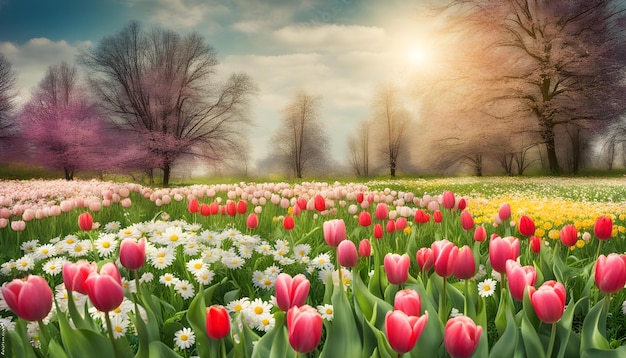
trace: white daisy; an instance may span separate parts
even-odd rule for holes
[[[626,299],[622,304],[622,312],[625,316],[626,314]]]
[[[453,308],[451,309],[450,318],[454,318],[460,316],[464,315],[463,314],[459,312],[460,311],[456,308]]]
[[[253,249],[252,246],[248,245],[239,245],[238,248],[239,255],[244,258],[251,258],[253,253]]]
[[[215,274],[214,271],[208,269],[204,269],[194,273],[194,276],[197,282],[203,285],[207,285],[211,283],[213,280]]]
[[[53,258],[44,263],[44,264],[42,268],[46,274],[53,276],[55,276],[61,273],[63,265],[68,261],[64,258]]]
[[[203,230],[205,231],[200,232],[199,239],[200,241],[209,245],[217,247],[221,245],[221,241],[219,237],[219,234],[213,231],[207,230]]]
[[[301,260],[309,254],[311,249],[311,246],[307,244],[299,244],[294,247],[293,252],[294,250],[294,255],[296,259]]]
[[[187,299],[193,297],[195,293],[193,285],[190,284],[189,281],[185,280],[179,280],[174,286],[175,290],[185,299]]]
[[[108,233],[114,233],[119,231],[121,227],[121,225],[119,221],[114,221],[107,223],[104,227],[104,231]]]
[[[122,278],[122,285],[124,289],[125,294],[127,294],[129,295],[133,293],[136,293],[137,291],[136,283],[134,279],[132,280],[128,280],[124,278]]]
[[[35,239],[36,240],[29,240],[22,243],[20,247],[22,251],[26,254],[33,253],[36,249],[39,243],[39,241]]]
[[[193,236],[189,238],[184,246],[184,251],[185,255],[189,256],[193,256],[197,255],[201,248],[201,247],[197,242],[195,238],[195,236]]]
[[[194,259],[187,262],[186,265],[187,270],[194,274],[197,272],[207,269],[207,267],[205,263],[204,263],[202,259]]]
[[[245,260],[241,257],[233,253],[226,255],[222,257],[221,261],[227,268],[232,269],[237,269],[243,266],[245,262]]]
[[[110,317],[111,325],[113,333],[114,338],[117,339],[123,337],[126,333],[126,331],[130,322],[128,316],[124,315],[115,315]]]
[[[478,292],[481,297],[488,297],[493,295],[494,294],[497,282],[496,280],[488,278],[478,284]]]
[[[149,258],[151,265],[158,269],[164,269],[168,267],[172,264],[175,259],[175,253],[172,247],[163,247],[157,249],[150,254]]]
[[[118,230],[117,237],[122,241],[126,238],[131,238],[136,240],[140,238],[142,236],[142,232],[136,227],[132,226],[126,228],[119,231]]]
[[[247,297],[243,297],[243,298],[236,300],[232,301],[226,305],[227,310],[232,313],[235,313],[242,312],[249,308],[250,304],[249,298]]]
[[[177,246],[186,243],[186,235],[180,227],[176,226],[170,226],[161,234],[161,238],[157,241],[165,245]]]
[[[91,241],[87,240],[80,240],[68,248],[68,252],[71,257],[82,257],[88,255],[90,250],[92,246]]]
[[[13,331],[15,328],[15,322],[13,322],[11,317],[0,317],[0,327],[2,327],[2,329],[6,329],[8,331]]]
[[[205,249],[202,253],[202,258],[205,263],[210,264],[216,262],[220,260],[222,256],[222,250],[219,248],[207,248],[209,249]]]
[[[329,304],[323,304],[325,305],[321,305],[317,306],[317,311],[321,314],[322,318],[328,321],[332,321],[334,314],[333,306]]]
[[[38,246],[33,253],[35,259],[37,260],[41,260],[49,258],[56,255],[57,252],[54,245],[50,244],[43,244],[45,245]]]
[[[259,244],[255,246],[255,251],[263,255],[272,255],[273,250],[272,246],[268,243],[264,241]]]
[[[26,255],[20,258],[15,260],[15,268],[19,271],[28,271],[34,268],[34,263],[35,263],[33,258],[31,254],[26,254]]]
[[[98,239],[94,243],[94,249],[98,250],[98,255],[103,258],[109,257],[110,255],[114,253],[117,247],[118,243],[117,239],[115,234],[109,233],[104,233],[99,235]]]
[[[259,288],[260,288],[268,290],[274,289],[273,288],[275,284],[276,277],[267,274],[267,273],[259,271],[255,271],[253,275],[253,285]]]
[[[0,273],[1,273],[6,276],[8,276],[11,274],[12,268],[13,270],[16,266],[15,265],[15,260],[10,260],[0,265]]]
[[[244,312],[244,317],[248,323],[249,327],[254,327],[258,325],[261,318],[264,317],[264,314],[269,314],[273,306],[270,302],[266,302],[259,298],[257,298],[251,302],[248,308]]]
[[[147,283],[151,282],[154,278],[154,277],[153,273],[149,272],[144,272],[146,273],[143,273],[139,280],[141,284],[142,283]]]
[[[161,283],[168,287],[174,285],[180,280],[173,275],[174,274],[168,273],[164,273],[166,274],[161,275],[159,281]]]
[[[276,323],[275,319],[271,313],[265,313],[267,314],[262,314],[258,319],[258,323],[255,327],[257,330],[265,332],[269,332],[274,327]]]
[[[316,268],[320,270],[324,270],[333,269],[334,265],[331,260],[330,255],[327,253],[321,253],[312,260],[312,264],[315,265]]]
[[[192,347],[195,342],[195,335],[193,331],[189,328],[185,327],[175,333],[174,341],[176,346],[181,349],[186,349]]]

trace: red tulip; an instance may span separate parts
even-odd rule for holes
[[[388,220],[386,224],[386,231],[387,233],[391,233],[395,232],[396,229],[395,222],[394,220]]]
[[[75,291],[86,295],[87,291],[84,283],[91,273],[97,271],[97,264],[93,263],[89,263],[83,260],[79,260],[78,262],[74,263],[68,262],[63,265],[62,270],[62,274],[64,282],[65,288],[69,291]]]
[[[603,255],[599,256],[596,262],[594,279],[597,287],[604,293],[608,294],[620,291],[626,284],[626,256],[620,254],[612,253],[607,256]]]
[[[247,218],[246,223],[246,224],[249,229],[254,229],[258,226],[259,222],[258,216],[254,213],[250,213]]]
[[[422,209],[418,209],[415,213],[414,216],[414,220],[415,222],[420,224],[424,224],[430,221],[430,217],[428,213]]]
[[[537,290],[531,286],[529,288],[530,299],[538,318],[545,323],[554,323],[561,319],[563,314],[566,300],[566,291],[564,286],[559,282],[552,280],[543,283]]]
[[[211,210],[209,205],[203,203],[203,204],[200,205],[200,214],[203,216],[207,216],[211,215]]]
[[[247,211],[247,202],[243,200],[239,200],[236,205],[236,212],[241,215],[245,214]]]
[[[512,297],[518,301],[522,302],[527,287],[531,287],[535,285],[537,274],[535,268],[532,266],[523,266],[515,260],[508,260],[506,263],[506,271],[508,284]]]
[[[376,219],[381,220],[385,220],[388,216],[388,209],[386,204],[384,203],[379,203],[376,208],[375,211],[375,215]]]
[[[479,343],[482,332],[482,327],[478,325],[470,318],[466,316],[458,316],[448,320],[445,328],[444,337],[444,346],[452,358],[468,358],[473,355]]]
[[[236,215],[237,211],[236,205],[234,201],[230,201],[230,199],[226,204],[226,213],[230,216],[232,217]]]
[[[129,270],[136,270],[140,268],[144,265],[145,261],[145,255],[146,239],[142,238],[137,242],[133,239],[129,238],[125,238],[122,242],[120,246],[120,262],[122,266]]]
[[[47,316],[52,308],[53,298],[53,293],[46,280],[40,276],[30,275],[25,279],[16,279],[0,287],[0,291],[8,307],[21,318],[30,321],[37,321],[41,320]]]
[[[118,268],[114,263],[109,262],[102,266],[100,273],[92,272],[84,283],[88,295],[94,307],[100,311],[107,312],[119,307],[123,300],[124,296],[124,290]]]
[[[314,350],[319,344],[321,339],[323,322],[321,316],[317,310],[308,305],[292,307],[287,313],[287,326],[289,343],[294,350],[299,353],[308,353]]]
[[[364,239],[360,241],[358,251],[359,251],[359,255],[363,257],[367,257],[371,256],[371,244],[369,240],[365,239]]]
[[[409,316],[420,316],[421,312],[421,299],[418,292],[412,289],[404,289],[397,292],[394,299],[394,310],[399,310],[403,312]]]
[[[473,219],[470,213],[466,211],[462,211],[464,212],[461,212],[460,217],[461,225],[464,230],[468,231],[474,228],[475,224]]]
[[[394,351],[400,354],[407,353],[413,349],[422,333],[428,321],[428,312],[425,312],[421,317],[413,316],[409,316],[403,312],[398,310],[394,310],[386,314],[385,323],[385,333],[391,347]]]
[[[400,217],[395,220],[395,230],[398,231],[402,231],[406,228],[407,222],[406,218],[402,217]]]
[[[384,267],[386,274],[389,283],[399,285],[405,283],[408,279],[408,272],[410,264],[410,260],[408,255],[406,254],[401,255],[393,253],[387,253],[384,258]]]
[[[560,239],[563,244],[569,247],[574,246],[577,242],[578,238],[578,234],[577,230],[575,226],[570,224],[563,227],[560,232]]]
[[[363,227],[367,227],[370,226],[372,221],[370,213],[366,211],[362,211],[359,215],[359,220],[358,218],[359,225]]]
[[[229,314],[227,310],[224,306],[218,305],[213,305],[206,308],[206,329],[208,337],[214,340],[219,340],[226,337],[230,334],[231,323]]]
[[[525,236],[529,236],[534,235],[535,231],[535,225],[533,221],[529,216],[524,215],[520,218],[519,222],[518,229],[521,235]]]
[[[538,255],[541,249],[541,240],[539,237],[535,236],[531,236],[529,240],[530,242],[532,252]]]
[[[421,271],[427,272],[433,267],[434,263],[434,259],[433,252],[431,248],[423,247],[418,250],[416,254],[416,260]]]
[[[486,238],[486,230],[484,226],[481,225],[477,227],[476,228],[474,232],[474,240],[477,242],[483,242]]]
[[[193,199],[189,201],[188,206],[188,211],[193,214],[196,214],[199,210],[199,202],[195,199]]]
[[[362,193],[357,193],[356,198],[357,203],[361,204],[364,200],[364,193],[360,192]]]
[[[216,215],[219,211],[220,208],[218,203],[216,202],[212,202],[209,206],[209,211],[210,215]]]
[[[358,256],[357,249],[354,243],[350,240],[344,240],[339,243],[337,250],[337,255],[340,265],[346,267],[350,268],[355,266],[358,260]]]
[[[307,200],[305,198],[301,197],[297,199],[296,203],[298,207],[302,210],[306,210],[307,206]]]
[[[436,223],[441,223],[443,218],[440,210],[435,210],[433,214],[433,221]]]
[[[489,251],[490,263],[493,269],[500,273],[506,273],[506,260],[516,260],[520,253],[520,244],[519,239],[511,236],[503,238],[501,238],[496,235],[492,235],[489,245]]]
[[[452,209],[454,208],[456,203],[454,193],[450,191],[444,191],[443,196],[443,204],[444,208],[448,209]]]
[[[80,214],[78,218],[78,225],[82,231],[90,231],[93,227],[93,219],[90,213],[89,212],[85,212],[81,214]]]
[[[374,227],[374,237],[377,239],[379,239],[383,237],[383,230],[381,224],[377,223]]]
[[[287,312],[292,306],[301,306],[306,302],[310,287],[310,283],[306,277],[302,274],[298,274],[293,277],[285,273],[281,273],[277,276],[275,285],[276,295],[276,301],[277,305],[282,311]]]
[[[314,197],[314,206],[316,210],[321,212],[322,211],[326,210],[326,205],[324,197],[319,194]]]
[[[295,222],[293,217],[291,216],[285,216],[283,220],[283,227],[287,230],[292,230],[295,226]]]
[[[466,280],[471,278],[475,275],[476,271],[476,265],[474,255],[472,250],[469,246],[465,245],[463,247],[459,248],[455,258],[454,263],[453,272],[454,276],[461,280]]]
[[[336,248],[340,242],[346,239],[346,231],[345,222],[341,219],[335,219],[324,222],[323,227],[323,235],[326,242],[330,246]]]
[[[458,252],[458,248],[452,243],[447,240],[440,240],[433,242],[431,246],[433,253],[435,272],[441,277],[448,277],[452,275],[454,270],[455,263]]]
[[[606,240],[610,239],[612,235],[613,224],[611,218],[607,216],[598,217],[594,225],[594,235],[600,240]]]

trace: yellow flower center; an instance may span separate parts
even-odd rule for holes
[[[264,310],[263,309],[262,307],[258,306],[254,308],[255,315],[256,314],[262,314]]]
[[[236,306],[235,304],[234,310],[237,312],[239,312],[243,310],[243,309],[242,305],[238,304]]]
[[[49,250],[47,249],[42,249],[41,253],[45,255],[47,255],[49,252]]]
[[[333,310],[331,308],[327,308],[325,312],[326,312],[327,315],[331,315],[333,314]]]
[[[486,284],[485,286],[484,284],[483,290],[486,291],[490,291],[491,289],[490,285]]]
[[[120,311],[122,311],[120,307],[118,307],[114,309],[113,312],[118,313],[118,314],[122,312]]]
[[[28,262],[24,261],[23,261],[19,264],[23,267],[27,267],[28,266]]]
[[[270,321],[267,319],[263,319],[262,322],[263,325],[266,326],[270,324]]]
[[[196,269],[200,269],[202,268],[202,264],[200,263],[195,263],[194,268]]]
[[[116,327],[114,328],[116,332],[121,333],[122,331],[122,327],[118,326],[114,326]]]
[[[187,335],[183,334],[180,336],[180,340],[183,341],[187,341],[189,337]]]
[[[171,242],[175,242],[178,241],[179,237],[177,235],[173,234],[174,235],[171,235],[169,239]]]
[[[102,245],[103,249],[104,247],[105,249],[110,247],[110,243],[108,242],[104,242]]]
[[[267,279],[264,281],[264,285],[266,286],[270,286],[272,282],[270,281],[272,280]]]

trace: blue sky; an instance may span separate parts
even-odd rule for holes
[[[411,61],[411,50],[433,48],[437,43],[428,34],[427,20],[420,9],[425,0],[301,0],[86,0],[0,0],[0,50],[11,62],[18,76],[22,100],[27,99],[30,91],[41,79],[47,67],[65,61],[73,63],[78,49],[83,46],[93,46],[104,36],[113,35],[132,20],[139,21],[146,29],[156,25],[184,34],[192,31],[199,32],[217,51],[220,62],[219,73],[225,76],[233,72],[246,72],[256,81],[261,91],[252,104],[253,126],[250,137],[254,161],[263,159],[271,136],[278,127],[281,110],[298,88],[322,98],[321,120],[333,128],[329,132],[335,157],[340,161],[346,157],[346,139],[358,122],[369,117],[373,91],[383,82],[391,81],[410,86],[411,74],[426,65]]]

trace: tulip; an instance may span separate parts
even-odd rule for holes
[[[507,203],[503,203],[505,204],[502,204],[499,210],[498,215],[501,220],[504,221],[508,220],[511,216],[511,208],[509,204]]]
[[[129,270],[137,270],[143,266],[145,262],[145,255],[146,239],[142,238],[137,242],[133,239],[129,238],[125,238],[122,242],[120,246],[120,262],[122,266]]]
[[[247,211],[247,202],[243,200],[239,200],[236,205],[236,212],[241,215],[245,214]]]
[[[62,275],[65,287],[67,291],[75,291],[85,295],[88,293],[84,283],[91,273],[97,271],[97,265],[94,263],[89,263],[83,260],[80,260],[75,263],[68,262],[63,265],[62,270]]]
[[[385,229],[387,233],[391,233],[395,232],[396,229],[395,222],[394,220],[388,220],[386,224],[386,229]]]
[[[81,230],[84,231],[89,231],[92,229],[93,225],[93,219],[90,213],[89,212],[85,212],[85,213],[80,214],[78,218],[78,224]]]
[[[294,350],[299,353],[308,353],[314,350],[319,344],[321,339],[323,323],[320,313],[309,305],[291,307],[287,313],[287,326],[289,343]]]
[[[532,252],[536,254],[539,254],[541,249],[541,240],[539,237],[535,236],[531,236],[529,240],[530,242]]]
[[[596,285],[599,289],[601,291],[606,294],[614,293],[620,291],[626,284],[626,256],[620,254],[612,253],[607,256],[601,254],[596,261],[594,278]]]
[[[407,222],[406,218],[402,217],[400,217],[395,220],[395,230],[399,231],[403,231],[406,228]]]
[[[561,229],[560,234],[560,239],[562,243],[566,246],[570,247],[575,245],[578,239],[578,234],[577,230],[575,226],[570,224],[571,225],[566,225]]]
[[[212,202],[209,206],[209,214],[212,215],[216,215],[218,212],[220,208],[218,203],[216,202]]]
[[[306,302],[310,287],[310,283],[306,277],[302,274],[298,274],[293,277],[285,273],[281,273],[277,276],[275,285],[276,295],[276,301],[277,305],[282,311],[287,312],[292,306],[301,306]]]
[[[414,222],[421,224],[424,224],[430,221],[430,217],[428,213],[426,213],[423,209],[419,209],[415,212],[414,217]]]
[[[427,272],[433,267],[434,263],[434,259],[433,252],[431,248],[424,247],[419,249],[416,254],[416,260],[418,264],[419,269],[423,272]]]
[[[428,312],[425,312],[421,317],[413,316],[409,316],[403,312],[398,310],[394,310],[386,314],[385,321],[385,333],[391,347],[394,351],[400,354],[407,353],[413,349],[424,329],[428,321]]]
[[[450,191],[444,191],[443,196],[443,204],[444,208],[448,209],[452,209],[454,208],[456,203],[454,193]]]
[[[433,253],[435,272],[441,277],[445,278],[451,276],[453,273],[458,252],[458,248],[452,243],[447,240],[439,240],[434,242],[431,246]]]
[[[409,316],[420,316],[421,312],[421,299],[418,292],[412,289],[404,289],[397,292],[394,299],[394,310],[399,310],[403,312]]]
[[[535,285],[537,274],[535,268],[532,266],[523,266],[515,260],[508,260],[506,263],[506,272],[508,280],[508,284],[512,297],[518,301],[523,302],[523,298],[527,287],[531,287]]]
[[[436,223],[441,223],[443,218],[440,210],[435,210],[433,214],[433,221]]]
[[[381,224],[377,223],[374,227],[374,237],[377,239],[379,239],[383,237],[383,230]]]
[[[339,243],[337,250],[337,255],[339,263],[342,266],[351,268],[355,266],[358,260],[358,255],[356,245],[350,240],[344,240]]]
[[[320,212],[326,210],[326,205],[324,197],[319,194],[314,197],[314,206],[315,210],[320,211]]]
[[[545,323],[555,323],[562,317],[564,310],[566,299],[566,291],[564,286],[559,282],[552,280],[543,283],[537,290],[531,286],[529,288],[529,296],[538,318]]]
[[[444,335],[444,345],[448,353],[453,358],[468,358],[473,355],[479,343],[482,332],[482,327],[478,325],[470,318],[466,316],[458,316],[448,320],[446,324]]]
[[[247,216],[246,224],[249,229],[254,229],[258,226],[259,222],[258,216],[254,213],[250,213],[248,217]]]
[[[474,255],[472,250],[469,246],[465,245],[463,247],[459,248],[456,257],[453,261],[454,262],[453,271],[454,276],[461,280],[466,280],[471,278],[475,275],[476,269],[476,265]]]
[[[109,262],[102,266],[99,273],[91,272],[88,278],[85,280],[84,285],[90,300],[95,308],[102,312],[108,312],[120,306],[124,297],[124,290],[118,268],[114,263]]]
[[[22,231],[24,231],[26,226],[26,222],[21,220],[17,220],[19,221],[11,221],[11,225],[10,225],[12,230],[17,232]]]
[[[218,305],[213,305],[206,308],[206,329],[208,337],[214,340],[219,340],[229,335],[231,326],[230,318],[229,314],[227,310],[224,306]]]
[[[40,276],[30,275],[25,279],[15,279],[10,282],[3,285],[0,290],[8,307],[21,318],[30,321],[39,321],[45,318],[49,313],[52,307],[53,299],[53,293],[46,280]]]
[[[486,238],[486,230],[484,226],[481,225],[477,227],[476,228],[474,232],[474,240],[477,242],[483,242]]]
[[[371,244],[369,240],[365,239],[364,239],[360,241],[358,250],[361,257],[367,257],[371,256]]]
[[[386,204],[384,203],[379,203],[376,207],[375,211],[375,215],[376,219],[381,220],[385,220],[388,216],[388,209]]]
[[[357,203],[361,204],[364,200],[364,193],[360,192],[361,193],[357,193],[356,198]]]
[[[607,216],[598,217],[594,225],[594,235],[600,240],[608,240],[612,235],[613,226],[612,219]]]
[[[401,255],[393,253],[387,253],[384,258],[384,267],[389,283],[399,285],[405,283],[408,279],[408,272],[410,264],[410,260],[408,255],[406,254]]]
[[[195,214],[198,213],[199,209],[199,202],[195,199],[193,199],[189,201],[188,206],[188,210],[191,214]]]
[[[226,212],[229,216],[233,217],[236,215],[237,211],[236,205],[234,201],[228,201],[226,204]]]
[[[524,215],[520,218],[519,222],[518,229],[521,235],[525,236],[529,236],[534,235],[535,231],[535,225],[533,221],[529,216]]]
[[[326,242],[330,246],[336,248],[340,242],[346,239],[346,231],[345,222],[341,219],[335,219],[324,222],[323,227],[323,235]]]
[[[370,213],[366,211],[362,211],[359,215],[358,221],[360,226],[365,227],[366,227],[370,226],[372,221]]]
[[[463,211],[466,208],[467,204],[465,199],[463,198],[461,198],[458,202],[456,206],[459,211]]]
[[[511,236],[503,238],[501,238],[496,235],[492,235],[489,245],[489,251],[490,263],[493,269],[500,273],[506,273],[506,261],[510,259],[515,260],[520,256],[520,244],[519,239]]]
[[[200,207],[200,214],[203,216],[207,216],[211,215],[211,209],[209,205],[205,204],[201,204]]]
[[[295,222],[293,217],[291,216],[285,216],[283,220],[283,227],[287,230],[292,230],[295,226]]]
[[[474,220],[469,212],[465,211],[462,211],[460,215],[461,225],[464,230],[468,231],[474,228],[475,225]]]

